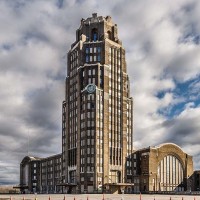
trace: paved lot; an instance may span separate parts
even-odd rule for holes
[[[48,196],[50,195],[0,195],[0,200],[11,200],[9,199],[16,200],[64,200],[64,196],[65,198],[65,200],[103,200],[103,195],[101,194],[87,194],[73,195],[55,194],[51,194],[53,195]],[[139,194],[129,194],[119,195],[109,194],[105,194],[104,196],[104,200],[200,200],[200,196],[188,195],[142,195],[141,194],[141,198]]]

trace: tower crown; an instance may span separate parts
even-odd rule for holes
[[[102,41],[106,39],[106,38],[121,44],[121,43],[118,38],[118,36],[117,25],[113,23],[112,18],[109,16],[104,17],[96,15],[98,14],[93,12],[92,17],[88,17],[87,19],[83,19],[81,20],[81,24],[79,28],[76,32],[76,41],[74,44],[74,45],[81,39],[83,35],[86,37],[86,41],[89,42],[93,42]]]

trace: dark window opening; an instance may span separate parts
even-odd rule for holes
[[[95,27],[93,30],[92,28],[92,35],[91,33],[92,37],[92,41],[96,42],[98,39],[98,31]]]
[[[76,171],[70,171],[69,174],[70,183],[75,183],[76,179],[75,181]]]
[[[107,32],[108,36],[108,39],[112,40],[111,39],[111,31],[109,31]]]
[[[99,56],[98,54],[97,61],[101,61],[100,55]]]
[[[93,103],[91,103],[91,107],[92,109],[95,108],[95,104]]]
[[[89,62],[89,57],[90,56],[86,55],[86,62]]]
[[[104,83],[103,85],[103,80],[104,79],[100,78],[100,87],[103,88]]]
[[[94,33],[93,36],[93,41],[97,41],[97,33]]]
[[[117,180],[119,184],[121,181],[121,172],[119,170],[117,173],[117,178],[119,180]]]

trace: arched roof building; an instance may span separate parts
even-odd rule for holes
[[[157,146],[151,147],[146,148],[138,150],[133,154],[133,174],[134,190],[135,192],[140,191],[153,192],[160,191],[182,191],[191,190],[192,185],[188,179],[192,176],[193,172],[193,162],[192,157],[184,152],[178,145],[171,143],[165,143]]]
[[[42,193],[48,193],[61,192],[61,187],[57,186],[59,185],[61,180],[61,154],[57,154],[52,156],[44,158],[29,156],[24,157],[20,164],[20,185],[17,187],[24,193],[35,193],[33,192]]]
[[[40,180],[40,164],[41,158],[31,156],[27,156],[25,157],[24,157],[20,164],[20,184],[19,189],[20,187],[21,192],[34,192],[39,190]]]

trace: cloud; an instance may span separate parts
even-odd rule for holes
[[[56,24],[56,20],[48,19],[48,12],[50,12],[49,16],[55,14],[56,8],[50,3],[39,2],[35,4],[29,1],[20,1],[22,4],[6,1],[1,1],[1,8],[5,16],[1,15],[0,22],[1,29],[0,38],[0,52],[1,56],[0,61],[1,65],[0,70],[1,74],[0,85],[0,98],[1,96],[0,107],[1,111],[0,120],[1,161],[6,167],[1,168],[5,175],[0,178],[0,183],[19,183],[19,163],[29,150],[29,154],[37,155],[42,157],[61,152],[61,108],[64,97],[64,81],[66,74],[66,44],[62,41],[67,41],[67,32],[62,25]]]
[[[199,138],[199,126],[197,122],[199,115],[199,85],[200,63],[199,56],[200,52],[199,39],[200,28],[199,21],[200,16],[199,7],[200,2],[196,0],[182,0],[170,1],[149,0],[143,1],[139,0],[93,1],[86,0],[82,1],[76,0],[71,1],[63,0],[47,1],[43,0],[39,1],[26,0],[7,1],[0,1],[0,71],[1,75],[0,84],[0,154],[1,158],[0,169],[0,183],[18,184],[19,180],[19,163],[27,153],[28,149],[30,154],[42,157],[61,152],[61,107],[64,96],[64,85],[67,61],[66,54],[75,39],[75,31],[79,27],[81,18],[86,18],[95,12],[102,16],[111,15],[118,27],[119,37],[122,41],[123,45],[126,50],[127,67],[131,85],[131,94],[134,98],[134,147],[139,148],[158,144],[166,141],[174,142],[183,147],[185,151],[195,156],[195,168],[200,167],[198,160],[200,154],[197,142]]]
[[[176,137],[176,141],[181,144],[189,142],[190,144],[194,144],[198,143],[198,142],[197,138],[200,137],[200,135],[199,130],[200,126],[198,122],[198,119],[200,115],[200,107],[195,108],[186,106],[185,110],[181,112],[179,116],[178,116],[170,122],[167,122],[166,125],[167,130],[169,130],[169,135],[168,133],[167,138],[175,139]]]
[[[189,154],[194,156],[194,164],[195,168],[199,168],[199,164],[198,159],[200,158],[199,149],[200,132],[199,133],[200,127],[199,121],[200,113],[200,107],[193,108],[193,104],[192,106],[186,106],[185,110],[178,116],[174,119],[170,121],[165,121],[163,125],[166,129],[166,133],[164,141],[167,142],[173,142],[179,145],[183,148],[183,150]]]

